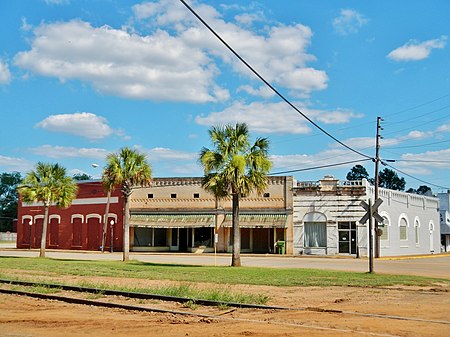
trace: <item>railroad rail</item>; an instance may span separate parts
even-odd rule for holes
[[[193,302],[198,305],[211,306],[226,306],[236,308],[245,308],[265,310],[296,311],[306,311],[356,316],[394,320],[414,321],[428,323],[450,325],[450,321],[442,320],[423,319],[416,317],[410,317],[391,315],[372,313],[367,313],[312,307],[289,307],[261,305],[199,299],[143,293],[122,291],[107,289],[44,283],[42,282],[34,282],[10,280],[0,279],[0,283],[14,285],[19,285],[28,287],[37,286],[44,286],[49,288],[82,293],[86,293],[99,294],[113,296],[121,296],[126,298],[145,299],[184,303]],[[143,306],[101,301],[49,294],[45,294],[16,290],[4,289],[0,288],[0,293],[25,296],[37,298],[62,301],[68,303],[89,305],[101,307],[122,309],[134,311],[139,311],[165,313],[193,316],[212,319],[225,318],[221,315],[216,315],[174,310]],[[227,318],[236,320],[259,321],[253,320],[234,318]],[[303,323],[298,325],[305,326]]]

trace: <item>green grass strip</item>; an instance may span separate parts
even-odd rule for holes
[[[70,275],[86,277],[106,277],[181,281],[194,283],[239,284],[277,286],[350,286],[369,287],[392,286],[400,285],[407,286],[431,286],[436,283],[450,283],[450,280],[414,276],[377,274],[292,268],[220,267],[154,264],[136,261],[127,262],[109,261],[66,260],[45,258],[34,258],[0,257],[0,272],[13,269],[35,271],[39,271],[54,276],[61,276]]]

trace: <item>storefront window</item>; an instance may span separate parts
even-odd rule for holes
[[[305,223],[304,228],[304,247],[326,247],[327,239],[326,227],[326,223]]]

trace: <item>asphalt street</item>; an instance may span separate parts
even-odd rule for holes
[[[285,268],[305,268],[362,272],[368,272],[368,258],[357,258],[298,256],[294,257],[269,254],[265,255],[251,255],[241,254],[242,266]],[[374,271],[378,273],[413,275],[450,279],[450,253],[422,256],[383,258],[374,260]],[[205,254],[159,253],[142,253],[132,252],[129,259],[145,262],[163,264],[169,264],[223,266],[231,265],[231,254],[217,254],[209,253]],[[113,260],[120,261],[122,257],[122,252],[104,252],[46,250],[46,256],[50,258],[61,259],[86,260]],[[2,245],[0,249],[0,256],[31,257],[39,257],[39,250],[25,250],[12,248]]]

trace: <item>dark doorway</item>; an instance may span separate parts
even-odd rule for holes
[[[179,251],[184,252],[188,251],[187,250],[188,244],[188,232],[187,228],[179,228]]]

